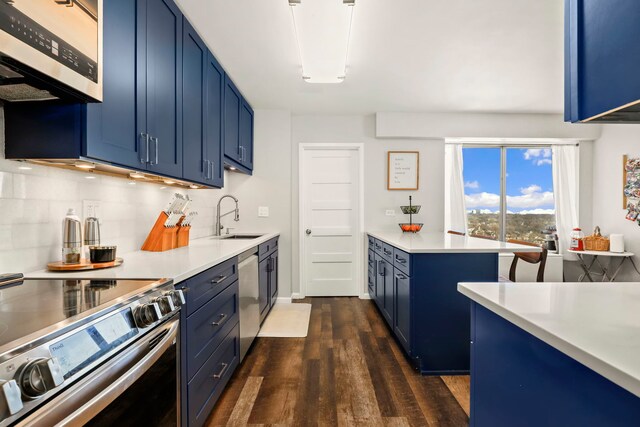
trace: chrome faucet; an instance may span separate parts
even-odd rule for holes
[[[235,213],[234,221],[239,221],[239,214],[238,199],[231,195],[223,195],[219,200],[217,205],[216,222],[215,232],[215,236],[221,236],[221,230],[224,228],[221,223],[221,218],[230,214]],[[226,197],[231,198],[235,201],[235,209],[221,215],[220,211],[221,203]]]

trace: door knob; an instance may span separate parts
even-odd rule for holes
[[[312,233],[311,230],[312,229],[306,229],[306,234],[309,235]]]

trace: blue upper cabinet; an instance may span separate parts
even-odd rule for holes
[[[86,104],[87,132],[84,155],[91,158],[100,159],[135,168],[146,167],[143,159],[146,154],[140,150],[145,149],[137,135],[136,106],[136,59],[137,51],[136,22],[136,1],[113,0],[104,5],[103,42],[103,76],[104,98],[101,104]]]
[[[224,147],[225,163],[236,168],[237,170],[251,174],[253,167],[253,110],[249,104],[244,98],[228,75],[225,78],[224,103]]]
[[[147,115],[137,122],[141,133],[147,133],[150,141],[148,170],[161,174],[178,177],[182,176],[182,39],[182,15],[175,3],[171,0],[139,0],[145,14],[139,14],[138,38],[146,40],[146,45],[139,44],[138,65],[138,87],[140,96],[138,100],[138,112],[144,111]]]
[[[224,153],[226,158],[238,163],[241,161],[239,128],[240,118],[240,109],[242,105],[242,98],[239,91],[229,77],[225,75],[224,102]]]
[[[612,4],[611,0],[565,0],[565,121],[576,122],[618,122],[636,123],[640,121],[640,45],[637,41],[640,36],[640,0],[619,0]]]
[[[211,167],[207,161],[205,153],[206,113],[207,104],[206,95],[208,51],[204,43],[185,18],[183,25],[183,108],[182,112],[183,128],[183,177],[192,181],[206,183],[211,174]]]
[[[223,153],[222,141],[223,139],[223,103],[224,97],[225,75],[224,71],[213,55],[209,51],[206,66],[206,101],[205,122],[206,126],[205,139],[205,151],[207,164],[210,168],[209,178],[211,186],[222,187],[224,182]]]
[[[239,134],[240,140],[239,139],[241,158],[240,163],[249,170],[253,170],[253,116],[254,118],[253,110],[246,100],[243,100],[240,112]]]

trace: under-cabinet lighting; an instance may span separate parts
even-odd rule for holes
[[[137,172],[133,172],[129,174],[129,177],[135,179],[141,179],[145,178],[145,175],[141,173]]]
[[[87,179],[96,179],[96,177],[91,175],[89,175],[84,177]]]
[[[229,170],[233,171],[237,170],[237,168],[232,166],[231,167],[230,165]]]
[[[188,186],[192,189],[197,189],[200,187],[196,185],[191,184],[193,185]]]
[[[21,170],[32,170],[32,167],[24,166],[19,166],[18,169]]]
[[[171,180],[164,180],[163,182],[168,185],[172,185],[175,184],[175,181]]]
[[[75,167],[86,170],[94,169],[97,167],[93,164],[83,163],[77,163],[76,162]]]
[[[355,0],[289,0],[302,66],[303,79],[310,83],[340,83],[346,78],[346,64]]]

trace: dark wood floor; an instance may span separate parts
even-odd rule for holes
[[[303,301],[313,304],[308,338],[258,338],[242,364],[234,375],[208,421],[209,426],[231,425],[330,426],[468,426],[469,400],[469,377],[423,377],[411,368],[372,301],[353,298],[311,298]]]

